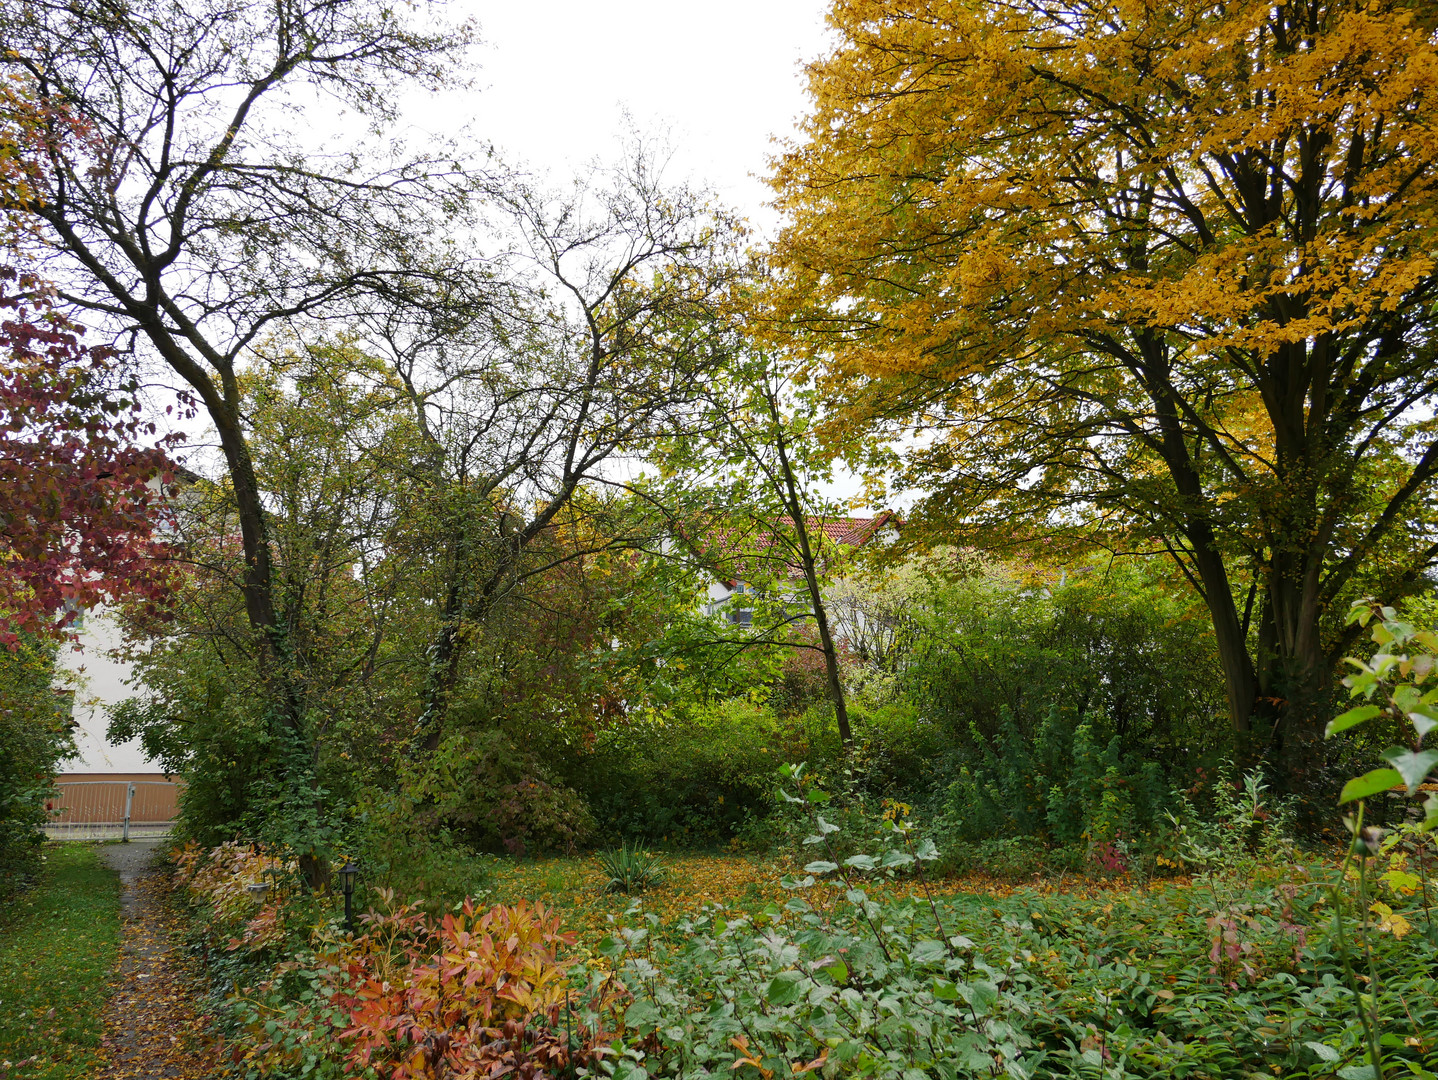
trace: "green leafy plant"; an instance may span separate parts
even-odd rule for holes
[[[1339,804],[1357,803],[1356,813],[1344,820],[1352,836],[1343,868],[1345,878],[1356,882],[1356,909],[1361,922],[1362,956],[1367,970],[1361,988],[1350,957],[1342,901],[1337,889],[1333,890],[1335,935],[1363,1030],[1373,1077],[1384,1080],[1382,1051],[1384,1018],[1376,991],[1382,984],[1370,941],[1370,915],[1378,914],[1392,925],[1392,910],[1380,901],[1370,904],[1369,861],[1382,851],[1383,829],[1364,824],[1366,799],[1401,786],[1409,796],[1417,795],[1438,762],[1438,748],[1423,748],[1423,739],[1438,723],[1438,635],[1399,618],[1394,608],[1365,600],[1353,603],[1347,622],[1371,629],[1371,638],[1378,648],[1369,660],[1346,658],[1356,670],[1343,680],[1352,697],[1363,701],[1328,723],[1326,737],[1385,720],[1408,744],[1391,746],[1380,755],[1389,763],[1348,781],[1340,793]],[[1438,793],[1428,792],[1422,821],[1409,832],[1426,832],[1438,827]]]
[[[1364,700],[1327,724],[1327,737],[1381,720],[1391,721],[1407,740],[1407,745],[1394,745],[1381,754],[1388,763],[1346,783],[1340,796],[1340,804],[1362,800],[1401,785],[1414,796],[1438,764],[1438,747],[1423,748],[1423,740],[1438,722],[1438,632],[1420,629],[1398,617],[1395,609],[1365,600],[1354,603],[1347,622],[1371,628],[1371,635],[1378,648],[1369,660],[1346,659],[1356,670],[1343,680],[1352,697]],[[1425,801],[1425,828],[1438,828],[1438,792],[1430,792]]]
[[[1273,798],[1260,770],[1252,770],[1237,777],[1231,762],[1220,766],[1213,789],[1211,814],[1206,818],[1198,813],[1184,793],[1174,797],[1174,809],[1164,812],[1168,824],[1167,865],[1179,864],[1203,871],[1243,871],[1257,859],[1272,864],[1293,854],[1293,801]]]
[[[615,1076],[734,1076],[741,1080],[807,1075],[913,1080],[919,1076],[1009,1078],[1301,1076],[1355,1080],[1370,1073],[1363,1027],[1347,1010],[1341,944],[1327,932],[1323,881],[1298,866],[1207,878],[1201,886],[1166,886],[1092,896],[1032,893],[935,895],[922,872],[936,854],[903,820],[890,820],[885,843],[847,855],[831,796],[799,766],[784,768],[781,800],[810,821],[812,861],[782,883],[795,894],[789,901],[751,912],[715,904],[673,927],[633,906],[634,924],[617,927],[598,948],[634,996],[624,1013],[621,1050],[611,1060]],[[1398,941],[1401,918],[1367,928],[1365,944],[1393,973],[1373,990],[1379,1010],[1403,1018],[1384,1035],[1385,1063],[1407,1075],[1430,1078],[1438,1000],[1432,993],[1433,944]],[[871,882],[897,873],[913,874],[919,889],[900,901],[883,901]],[[1392,915],[1413,911],[1411,880],[1391,874]],[[1235,788],[1235,802],[1262,803],[1261,783]],[[820,879],[843,881],[837,891],[817,888]]]
[[[42,870],[42,824],[47,820],[54,776],[60,762],[75,749],[68,725],[69,715],[51,686],[55,678],[55,645],[26,634],[20,636],[11,648],[0,647],[0,905],[4,905]]]
[[[608,878],[604,891],[629,894],[648,889],[661,883],[667,871],[662,859],[650,853],[640,850],[638,845],[621,844],[619,848],[599,852],[595,855]]]

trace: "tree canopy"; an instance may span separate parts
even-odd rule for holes
[[[810,70],[813,109],[801,142],[776,162],[777,202],[792,218],[776,247],[775,325],[791,343],[829,361],[833,389],[874,433],[910,437],[898,479],[929,491],[921,516],[952,540],[1064,550],[1093,544],[1116,552],[1167,552],[1208,606],[1217,636],[1233,724],[1281,747],[1286,732],[1311,735],[1309,716],[1347,642],[1330,618],[1356,590],[1394,598],[1421,587],[1436,558],[1433,306],[1438,56],[1431,20],[1421,5],[1303,0],[1278,5],[1030,0],[996,5],[959,0],[839,0],[830,16],[841,44]]]
[[[21,633],[46,636],[64,631],[82,609],[126,595],[140,602],[157,600],[168,588],[167,548],[156,532],[164,517],[163,484],[173,477],[163,448],[176,440],[158,438],[156,424],[142,414],[137,382],[110,347],[83,343],[84,330],[56,305],[53,288],[30,268],[20,250],[37,230],[28,208],[36,188],[49,180],[48,158],[52,138],[83,138],[85,128],[63,104],[47,106],[15,83],[0,83],[0,369],[0,566],[0,644],[17,649]]]

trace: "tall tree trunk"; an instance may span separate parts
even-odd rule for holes
[[[798,493],[797,484],[784,433],[784,427],[775,396],[766,391],[765,399],[774,427],[774,435],[783,486],[783,500],[794,523],[801,563],[825,661],[827,694],[835,710],[836,722],[842,746],[846,749],[852,744],[852,733],[840,673],[837,651],[833,641],[825,603],[817,573],[816,556],[810,541],[803,505]]]
[[[809,550],[807,531],[799,518],[799,538],[805,564],[805,577],[816,623],[826,667],[826,684],[828,696],[835,710],[836,723],[842,746],[848,748],[852,742],[852,733],[844,693],[842,688],[837,651],[833,641],[823,596],[815,573],[812,554]]]
[[[1322,608],[1318,600],[1320,561],[1312,552],[1274,558],[1266,573],[1269,581],[1260,627],[1258,665],[1260,688],[1255,712],[1266,720],[1267,753],[1278,769],[1287,790],[1303,794],[1322,781],[1322,733],[1330,703],[1334,661],[1322,644]]]

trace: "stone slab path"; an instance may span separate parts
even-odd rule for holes
[[[153,865],[159,841],[104,845],[100,851],[122,881],[122,940],[115,992],[105,1009],[103,1042],[105,1065],[94,1080],[208,1080],[219,1075],[213,1041],[208,1035],[206,1019],[199,1015],[196,1003],[203,990],[201,972],[180,946],[180,921],[168,906],[164,872]]]

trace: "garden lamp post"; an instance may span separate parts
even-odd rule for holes
[[[351,933],[354,931],[353,908],[353,899],[355,879],[359,868],[351,860],[347,859],[345,864],[339,871],[342,881],[342,887],[345,904],[345,922],[346,930]]]

